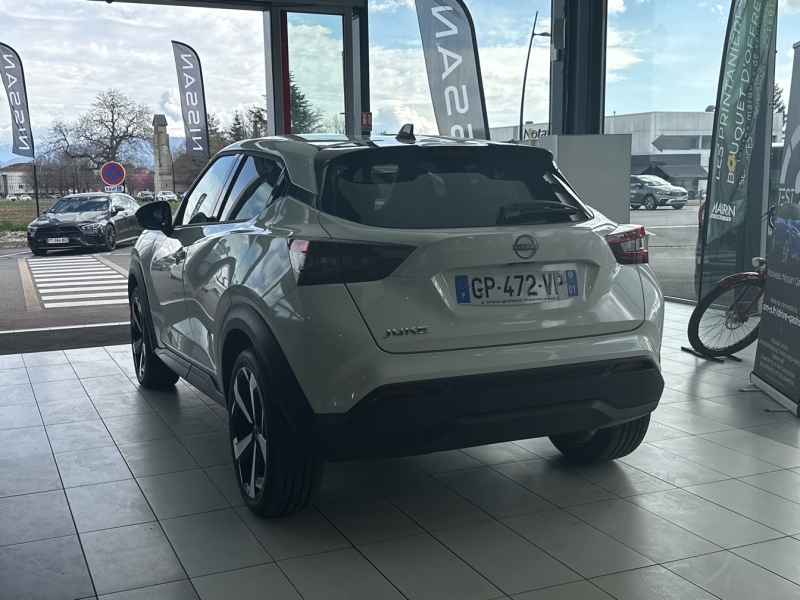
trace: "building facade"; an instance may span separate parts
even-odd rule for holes
[[[687,189],[690,193],[698,194],[707,184],[714,116],[713,107],[708,107],[712,110],[700,112],[670,112],[662,111],[606,116],[604,132],[608,134],[631,134],[631,175],[648,174],[657,175]],[[518,139],[519,126],[490,128],[491,138],[496,141]],[[525,139],[536,139],[548,134],[548,123],[526,123],[523,127]],[[784,113],[774,113],[772,128],[772,144],[783,144]]]
[[[0,196],[5,198],[9,195],[14,195],[27,194],[32,195],[34,192],[32,166],[31,162],[25,163],[17,163],[0,168]]]

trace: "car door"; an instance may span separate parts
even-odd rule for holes
[[[126,224],[128,231],[128,237],[134,239],[138,237],[143,231],[136,218],[136,213],[140,205],[130,196],[124,196],[125,202],[125,214]]]
[[[128,225],[126,220],[125,211],[126,208],[123,196],[116,194],[112,194],[109,199],[109,219],[116,230],[116,240],[125,240],[128,236]],[[119,207],[123,210],[115,211],[115,207]]]
[[[634,177],[630,177],[630,204],[639,203],[636,197],[637,195],[639,180]]]
[[[253,239],[274,219],[274,202],[283,171],[282,165],[275,160],[262,156],[244,155],[237,166],[235,175],[227,193],[222,196],[215,211],[216,222],[207,223],[203,228],[203,236],[188,248],[184,278],[185,293],[194,342],[192,357],[195,362],[211,373],[216,373],[218,364],[215,323],[230,303],[226,291],[241,278],[240,268],[253,249]]]
[[[230,173],[236,160],[234,155],[219,156],[208,165],[198,179],[175,215],[174,230],[159,244],[149,266],[154,296],[150,301],[152,312],[158,311],[158,321],[162,327],[156,333],[162,345],[169,347],[185,357],[190,359],[194,342],[184,293],[183,276],[188,248],[204,237],[203,228],[229,178]]]

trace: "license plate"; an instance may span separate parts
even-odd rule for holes
[[[69,243],[70,239],[71,238],[65,237],[59,237],[57,238],[46,238],[46,243],[49,244],[60,244]]]
[[[455,277],[455,286],[458,304],[487,305],[494,305],[535,303],[565,299],[579,296],[579,287],[577,273],[574,269],[564,271],[549,271],[534,273],[517,273],[490,275],[459,275]]]

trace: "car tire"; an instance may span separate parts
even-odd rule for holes
[[[631,205],[631,210],[639,210],[641,207],[641,205]]]
[[[672,208],[676,210],[678,210],[682,209],[685,205],[672,205]]]
[[[324,462],[315,456],[295,437],[279,405],[271,396],[265,384],[264,371],[254,349],[243,350],[236,360],[232,370],[227,393],[231,450],[236,481],[243,500],[250,510],[261,517],[277,517],[298,511],[313,503],[320,490],[324,471]]]
[[[656,210],[658,206],[658,203],[655,197],[651,195],[647,195],[643,200],[643,205],[646,210]]]
[[[104,243],[102,249],[105,251],[113,251],[116,247],[116,231],[113,225],[109,224],[106,229],[104,236]]]
[[[140,289],[137,285],[132,291],[130,297],[131,343],[135,370],[137,379],[142,386],[149,389],[158,389],[173,386],[180,377],[162,362],[159,357],[155,354],[151,340],[144,309],[144,304]]]
[[[45,256],[47,253],[47,249],[31,248],[31,252],[36,256]]]
[[[611,427],[590,432],[581,432],[573,434],[550,436],[551,443],[566,457],[576,462],[586,464],[595,464],[605,462],[626,456],[635,450],[641,443],[644,438],[648,428],[650,418],[649,414],[635,420]]]

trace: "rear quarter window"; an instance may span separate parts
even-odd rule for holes
[[[587,211],[555,167],[549,154],[533,148],[496,146],[466,147],[430,147],[410,146],[399,148],[380,148],[360,149],[335,157],[326,167],[321,205],[323,211],[346,220],[375,227],[413,229],[486,227],[539,222],[574,222],[589,218]]]

